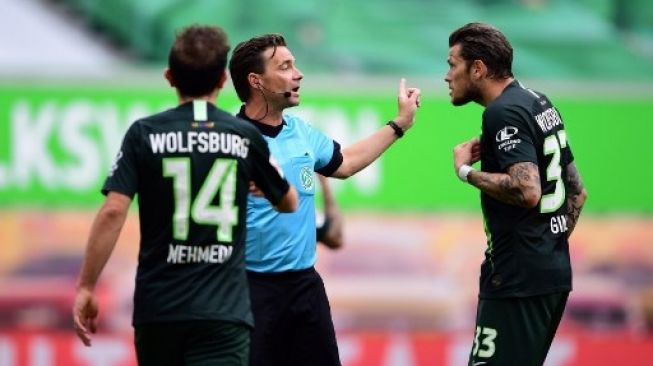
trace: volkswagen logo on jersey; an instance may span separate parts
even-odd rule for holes
[[[299,177],[303,188],[308,191],[312,190],[314,182],[313,172],[312,171],[309,167],[305,166],[301,168]]]
[[[496,140],[497,142],[501,142],[510,139],[510,138],[518,133],[518,129],[516,127],[510,126],[506,126],[506,127],[498,131],[497,135],[496,136]]]

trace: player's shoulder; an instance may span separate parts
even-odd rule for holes
[[[515,114],[530,114],[534,111],[539,109],[544,105],[551,104],[546,95],[523,85],[523,84],[516,80],[506,87],[500,96],[487,106],[484,112],[487,117],[503,118]]]
[[[544,93],[529,87],[517,80],[514,80],[504,94],[502,95],[501,102],[510,106],[522,106],[529,108],[535,105],[543,105],[551,103],[548,98]]]
[[[518,108],[522,103],[515,98],[509,95],[513,93],[506,91],[497,98],[489,104],[486,107],[483,113],[484,118],[491,121],[496,120],[501,121],[514,110]]]
[[[158,113],[140,117],[132,121],[129,125],[127,129],[127,134],[131,135],[143,133],[151,128],[148,127],[155,124],[162,119],[160,116],[163,112]]]
[[[172,107],[159,112],[144,116],[138,118],[131,123],[128,128],[127,132],[132,134],[139,133],[146,133],[149,131],[155,130],[159,128],[169,121],[174,120],[179,118],[179,112],[177,111],[178,107]]]
[[[168,120],[175,119],[179,118],[180,110],[180,106],[176,106],[171,108],[170,108],[139,118],[134,123],[142,124],[155,123]]]
[[[244,135],[248,137],[254,136],[258,137],[261,136],[261,132],[259,130],[255,125],[248,121],[236,115],[236,116],[226,113],[228,112],[221,111],[224,112],[223,118],[221,121],[231,128],[234,131],[240,134]]]

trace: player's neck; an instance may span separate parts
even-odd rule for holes
[[[253,100],[245,104],[245,112],[246,116],[252,119],[260,122],[267,125],[274,126],[278,126],[282,124],[282,111],[274,109],[272,106],[264,102],[263,102]]]
[[[191,101],[198,100],[203,100],[208,102],[214,104],[216,103],[217,93],[210,93],[212,94],[197,97],[185,96],[178,94],[178,101],[180,105]]]
[[[483,88],[482,99],[482,105],[486,107],[497,98],[499,97],[507,86],[514,81],[514,77],[509,77],[509,78],[497,80],[491,79],[486,80],[487,85]]]

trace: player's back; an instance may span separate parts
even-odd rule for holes
[[[138,196],[141,238],[135,298],[134,323],[198,319],[219,319],[238,320],[251,323],[244,266],[244,250],[246,203],[249,183],[257,164],[251,152],[266,148],[264,141],[255,128],[210,104],[203,101],[194,101],[134,122],[125,136],[118,168],[108,180],[104,189],[122,191],[128,194],[134,189]]]
[[[252,167],[248,160],[251,137],[256,131],[249,125],[210,104],[205,104],[208,114],[198,116],[191,102],[178,107],[136,122],[143,149],[142,159],[139,163],[139,182],[144,183],[139,189],[139,204],[141,211],[142,228],[154,231],[143,233],[143,241],[159,241],[161,231],[168,231],[175,240],[191,242],[195,244],[222,242],[237,242],[243,229],[238,216],[243,217],[248,185]]]

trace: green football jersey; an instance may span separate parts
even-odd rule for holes
[[[254,181],[272,203],[276,205],[290,187],[270,163],[270,154],[266,143],[256,128],[207,102],[196,100],[134,122],[126,133],[119,153],[103,188],[103,194],[113,190],[138,199],[141,236],[134,299],[133,324],[187,320],[223,320],[253,325],[244,262],[244,245],[246,232],[247,196],[250,181]]]
[[[565,180],[567,173],[567,165],[574,160],[561,117],[546,95],[522,87],[518,81],[513,81],[499,97],[487,106],[483,114],[481,145],[481,170],[490,173],[506,172],[511,165],[522,162],[531,162],[538,166],[542,196],[539,205],[532,209],[520,207],[501,202],[482,192],[481,201],[485,222],[488,244],[484,261],[481,267],[480,294],[481,298],[523,297],[571,290],[571,270],[567,234]]]

